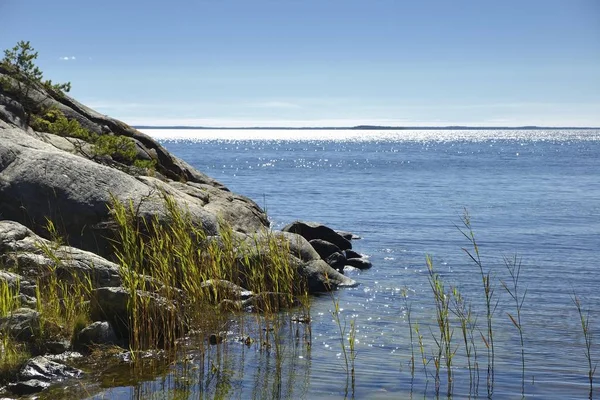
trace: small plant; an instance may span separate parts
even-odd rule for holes
[[[521,317],[521,311],[527,292],[527,288],[521,295],[519,292],[518,287],[522,264],[520,259],[515,255],[512,259],[504,258],[504,262],[511,279],[510,286],[505,282],[501,280],[501,284],[506,291],[515,303],[516,317],[507,312],[507,314],[513,324],[519,333],[521,354],[522,386],[521,384],[522,395],[524,395],[525,375],[525,352],[523,332]]]
[[[4,317],[8,315],[15,309],[19,307],[19,286],[17,281],[17,287],[13,287],[6,281],[2,280],[0,283],[0,317]]]
[[[465,351],[469,373],[469,381],[470,393],[476,392],[479,379],[479,371],[477,357],[477,349],[474,338],[475,338],[476,321],[472,314],[471,304],[467,305],[463,297],[458,288],[454,287],[452,290],[452,295],[454,303],[454,307],[452,311],[458,318],[461,326],[461,330]]]
[[[348,350],[346,346],[347,321],[344,319],[342,324],[341,315],[342,310],[339,304],[339,299],[335,298],[332,292],[330,291],[334,308],[330,312],[338,328],[340,343],[344,360],[344,368],[346,372],[346,396],[348,392],[348,384],[350,380],[351,382],[352,393],[354,393],[355,383],[355,361],[357,354],[355,347],[356,343],[356,322],[354,317],[350,321],[350,328],[348,332]]]
[[[81,139],[87,142],[93,142],[96,134],[82,127],[78,121],[74,119],[69,120],[64,114],[63,112],[56,108],[52,108],[38,116],[33,116],[31,126],[34,130],[51,133],[60,136]]]
[[[499,301],[494,302],[494,288],[491,282],[491,271],[484,271],[483,263],[480,256],[479,247],[471,224],[470,215],[465,208],[462,219],[463,228],[458,227],[459,231],[466,237],[472,247],[472,251],[466,248],[462,249],[477,266],[481,277],[485,298],[486,313],[487,331],[485,336],[481,332],[481,337],[487,349],[487,385],[488,397],[492,397],[494,385],[494,360],[495,356],[494,349],[493,322],[493,317]]]
[[[593,378],[596,371],[597,363],[593,362],[591,349],[592,347],[592,333],[589,327],[589,311],[585,312],[582,307],[581,301],[577,295],[574,292],[571,299],[577,310],[584,339],[585,348],[584,350],[588,368],[588,377],[590,390],[589,391],[589,399],[592,399],[593,395]]]
[[[22,365],[29,359],[30,355],[23,344],[20,343],[15,340],[6,332],[0,332],[0,383],[5,383],[15,378]]]
[[[94,139],[94,156],[100,156],[107,155],[118,161],[128,164],[132,164],[136,158],[137,154],[137,151],[135,143],[132,139],[124,136],[102,135],[97,135]]]
[[[436,369],[436,393],[439,389],[440,381],[439,374],[442,357],[445,361],[447,374],[447,394],[451,396],[453,384],[452,363],[456,349],[452,349],[452,344],[453,330],[450,323],[450,296],[445,290],[445,286],[443,280],[434,269],[432,258],[428,255],[426,259],[429,275],[429,282],[433,293],[436,312],[436,319],[439,331],[439,339],[434,334],[434,339],[438,350],[437,354],[434,358]]]
[[[412,304],[408,304],[408,290],[405,286],[400,293],[403,297],[405,304],[409,329],[410,338],[410,342],[411,356],[410,360],[411,378],[414,378],[415,366],[415,354],[414,350],[413,331],[413,327],[411,318]]]

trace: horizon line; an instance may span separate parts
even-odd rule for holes
[[[512,126],[471,126],[455,125],[433,126],[383,126],[375,125],[337,126],[330,127],[326,126],[320,127],[280,127],[274,126],[265,127],[257,126],[235,127],[217,126],[213,127],[209,126],[177,125],[131,125],[136,129],[190,129],[207,130],[211,129],[218,130],[430,130],[434,129],[449,130],[515,130],[532,129],[537,130],[548,129],[552,130],[563,129],[583,129],[587,130],[600,129],[600,127],[582,126],[540,126],[534,125]]]

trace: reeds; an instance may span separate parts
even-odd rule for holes
[[[201,284],[207,281],[227,280],[263,296],[257,296],[255,307],[264,313],[271,313],[294,303],[294,295],[304,293],[305,288],[289,255],[289,245],[283,238],[268,231],[249,237],[241,237],[221,220],[219,237],[208,237],[187,211],[180,208],[171,196],[163,195],[166,216],[161,221],[157,216],[144,218],[133,203],[124,204],[113,199],[111,211],[117,227],[115,250],[120,267],[123,284],[131,293],[131,335],[130,346],[135,349],[175,343],[176,332],[186,329],[184,324],[190,324],[210,334],[219,324],[220,309],[214,305],[228,296],[217,284],[207,288]],[[155,291],[169,303],[174,304],[173,313],[160,314],[157,328],[157,317],[151,309],[148,298],[138,295],[139,291]],[[278,295],[267,295],[266,292],[276,292]],[[153,330],[156,334],[148,337]]]
[[[350,327],[348,331],[348,322],[345,318],[342,323],[341,314],[343,310],[340,308],[339,299],[334,296],[332,292],[331,293],[333,308],[330,312],[338,329],[340,345],[344,362],[344,369],[346,373],[346,378],[345,397],[348,396],[349,383],[351,386],[351,397],[354,398],[355,384],[355,360],[357,355],[356,348],[356,322],[355,318],[350,319]],[[346,340],[348,343],[348,347],[346,347]]]
[[[589,399],[593,399],[593,378],[596,371],[597,363],[593,362],[592,351],[592,332],[589,326],[589,311],[584,311],[579,297],[574,292],[571,299],[577,310],[580,324],[584,339],[584,352],[587,363],[588,370],[589,392]]]
[[[506,313],[517,330],[518,330],[520,342],[521,358],[521,390],[522,396],[524,396],[525,376],[525,351],[523,331],[521,316],[521,312],[527,292],[526,288],[522,294],[519,291],[519,280],[522,266],[521,259],[515,255],[512,259],[504,257],[504,262],[511,279],[510,285],[503,281],[500,283],[515,303],[516,317],[509,313]]]
[[[7,329],[5,330],[0,330],[0,383],[5,382],[12,378],[16,373],[22,364],[26,361],[29,356],[28,352],[23,345],[19,343],[11,337]],[[7,317],[16,309],[21,305],[18,297],[19,291],[18,281],[15,287],[11,286],[8,282],[2,280],[0,283],[0,318]]]
[[[436,393],[439,392],[440,384],[440,369],[443,357],[446,367],[447,377],[447,394],[451,395],[453,383],[452,364],[454,355],[457,349],[452,347],[452,340],[454,331],[450,322],[450,293],[446,292],[444,283],[439,274],[435,271],[432,258],[427,254],[426,259],[429,274],[428,278],[434,299],[434,303],[436,314],[436,320],[439,332],[439,338],[432,334],[437,348],[437,355],[434,355],[435,371],[435,381]]]
[[[491,270],[485,270],[481,258],[478,245],[472,228],[470,216],[465,208],[462,218],[463,228],[457,227],[458,229],[469,242],[471,246],[472,250],[465,248],[461,248],[475,264],[478,268],[481,277],[483,290],[485,296],[486,318],[487,328],[485,337],[481,332],[481,337],[487,350],[487,387],[488,397],[492,397],[494,385],[494,363],[495,357],[494,346],[493,323],[493,318],[498,302],[494,297],[494,287],[491,280]]]

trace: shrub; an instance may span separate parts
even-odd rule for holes
[[[94,145],[94,154],[98,156],[104,155],[108,155],[115,159],[115,160],[123,162],[127,164],[132,164],[135,160],[137,155],[137,151],[135,143],[132,139],[124,136],[102,135],[95,136]]]
[[[60,110],[54,108],[47,111],[40,116],[34,116],[32,120],[31,126],[34,130],[46,132],[65,137],[72,137],[81,139],[87,142],[93,142],[96,134],[82,127],[78,121],[74,119],[69,120]]]

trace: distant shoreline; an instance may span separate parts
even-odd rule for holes
[[[552,127],[530,126],[506,127],[488,127],[466,126],[440,126],[418,127],[403,127],[381,126],[375,126],[365,125],[349,127],[216,127],[194,126],[158,126],[134,125],[134,129],[152,129],[197,130],[561,130],[566,129],[591,130],[600,129],[600,127]]]

